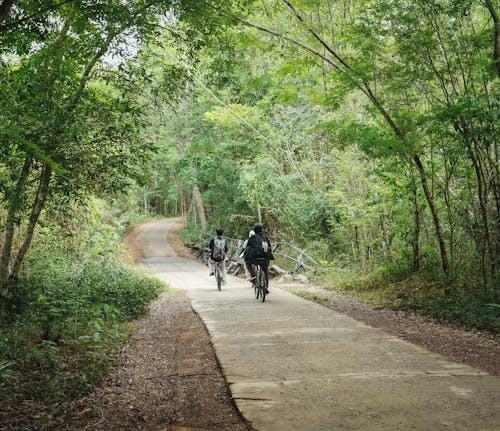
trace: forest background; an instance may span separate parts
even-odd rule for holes
[[[56,419],[62,401],[88,390],[105,376],[107,359],[126,334],[126,322],[140,314],[163,287],[158,282],[129,268],[121,259],[120,237],[144,217],[186,215],[185,240],[222,225],[229,237],[245,238],[256,220],[262,220],[274,241],[285,240],[295,243],[321,262],[315,279],[328,288],[344,289],[394,307],[418,310],[444,320],[497,332],[500,326],[500,187],[498,133],[500,105],[500,5],[496,0],[388,0],[138,1],[4,0],[0,2],[0,285],[2,334],[0,352],[1,411],[21,424],[28,419],[35,403],[42,423]],[[200,201],[206,216],[200,218]]]

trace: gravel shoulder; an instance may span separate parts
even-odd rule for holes
[[[184,292],[165,292],[152,305],[149,313],[137,323],[137,329],[123,350],[112,377],[106,384],[80,403],[74,411],[66,429],[101,431],[145,430],[194,431],[246,431],[251,429],[240,415],[233,403],[225,380],[222,374],[205,328],[196,314],[192,311],[189,300]]]

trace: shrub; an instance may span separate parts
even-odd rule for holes
[[[137,316],[146,311],[150,302],[165,287],[160,281],[144,272],[131,269],[116,259],[96,256],[89,256],[84,259],[65,260],[58,256],[46,256],[44,261],[35,262],[24,278],[18,280],[16,286],[23,286],[19,294],[12,296],[13,302],[5,308],[9,311],[10,321],[3,321],[0,342],[0,393],[5,394],[0,401],[0,410],[13,406],[28,424],[32,409],[37,409],[39,421],[48,421],[54,410],[62,407],[61,402],[71,399],[89,391],[102,380],[108,371],[111,352],[118,349],[127,331],[121,323]],[[7,387],[17,388],[7,391]]]

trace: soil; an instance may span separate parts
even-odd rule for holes
[[[67,429],[105,431],[130,430],[198,431],[253,430],[236,408],[212,347],[209,336],[201,320],[192,310],[189,300],[184,292],[165,292],[152,305],[149,313],[137,322],[137,328],[122,353],[110,380],[88,398],[80,402],[71,412]],[[500,375],[500,339],[487,333],[444,325],[419,315],[378,308],[356,300],[346,295],[321,289],[308,283],[288,282],[279,285],[284,289],[306,290],[319,296],[328,296],[329,300],[323,305],[411,342],[424,347],[449,359],[470,365],[495,375]],[[168,241],[177,253],[183,256],[195,258],[183,245],[176,232],[182,226],[178,225],[168,234]],[[126,241],[126,248],[136,261],[141,258],[141,253],[133,243],[140,231],[140,227],[130,234]]]

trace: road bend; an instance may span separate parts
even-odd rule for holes
[[[180,219],[169,219],[147,224],[137,239],[144,251],[143,265],[153,270],[158,277],[175,287],[187,290],[194,309],[206,325],[218,358],[240,412],[259,431],[336,431],[353,430],[374,431],[411,430],[500,431],[500,379],[474,368],[454,362],[320,305],[305,300],[279,289],[271,282],[271,292],[264,303],[257,301],[248,282],[228,275],[228,284],[218,291],[213,277],[209,277],[207,267],[197,262],[177,256],[166,240],[168,231]]]

